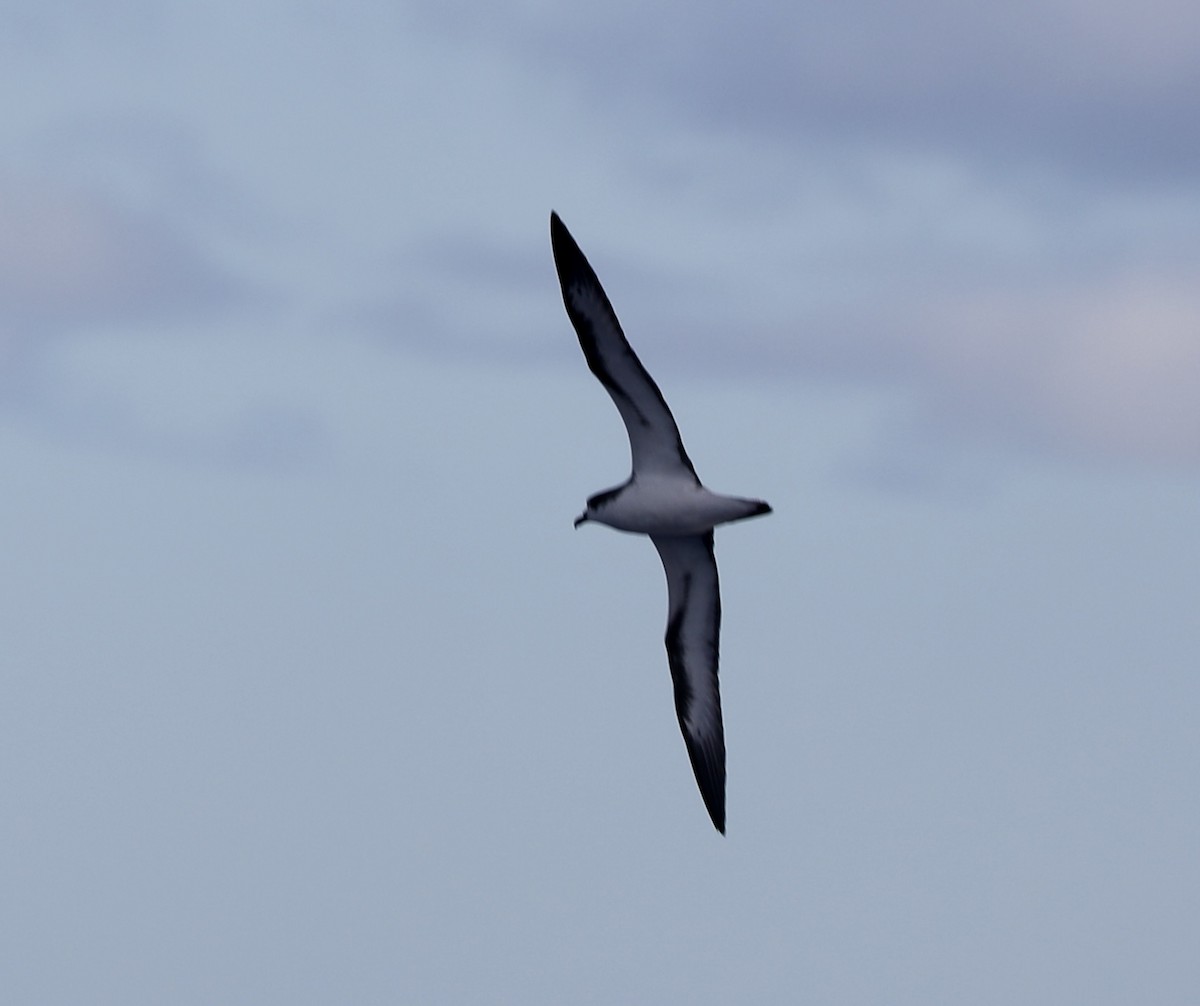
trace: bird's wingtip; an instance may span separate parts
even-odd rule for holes
[[[719,809],[709,808],[710,817],[713,824],[716,829],[722,836],[726,836],[726,823],[725,819],[724,808]]]

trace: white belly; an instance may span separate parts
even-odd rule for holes
[[[618,529],[638,533],[664,535],[692,535],[705,533],[719,524],[749,516],[747,500],[715,494],[700,486],[682,485],[677,481],[646,480],[632,483],[593,514],[592,519]]]

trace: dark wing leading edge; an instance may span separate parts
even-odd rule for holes
[[[557,214],[552,212],[550,226],[553,252],[566,310],[575,329],[589,367],[609,392],[626,426],[631,446],[633,475],[648,471],[678,474],[682,468],[695,480],[695,472],[683,446],[678,428],[660,391],[629,345],[611,305],[594,271]]]
[[[652,536],[665,570],[668,586],[669,614],[665,641],[673,682],[678,719],[702,798],[717,830],[725,833],[725,751],[718,678],[718,652],[721,609],[717,568],[713,550],[712,531],[700,536]]]

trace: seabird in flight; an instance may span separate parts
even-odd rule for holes
[[[678,427],[659,389],[630,346],[596,274],[556,212],[550,219],[552,249],[566,309],[590,369],[605,387],[624,421],[631,446],[632,474],[623,484],[590,497],[575,526],[591,520],[627,532],[649,535],[659,553],[667,578],[669,610],[665,642],[673,682],[677,716],[702,798],[715,827],[725,833],[725,750],[718,680],[720,605],[718,574],[713,551],[713,527],[772,512],[764,501],[716,494],[703,487],[683,446]]]

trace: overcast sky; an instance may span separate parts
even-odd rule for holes
[[[247,2],[190,4],[0,3],[0,452],[9,474],[1,497],[0,932],[8,994],[21,1004],[632,1003],[1190,1004],[1200,983],[1200,677],[1200,124],[1200,9],[1191,3],[632,4]],[[718,534],[724,605],[722,676],[729,757],[728,838],[709,825],[676,726],[664,649],[665,583],[648,542],[571,522],[588,495],[625,478],[629,452],[617,413],[584,364],[558,294],[546,227],[559,211],[600,275],[632,341],[673,407],[697,470],[712,488],[770,500],[774,515]]]

